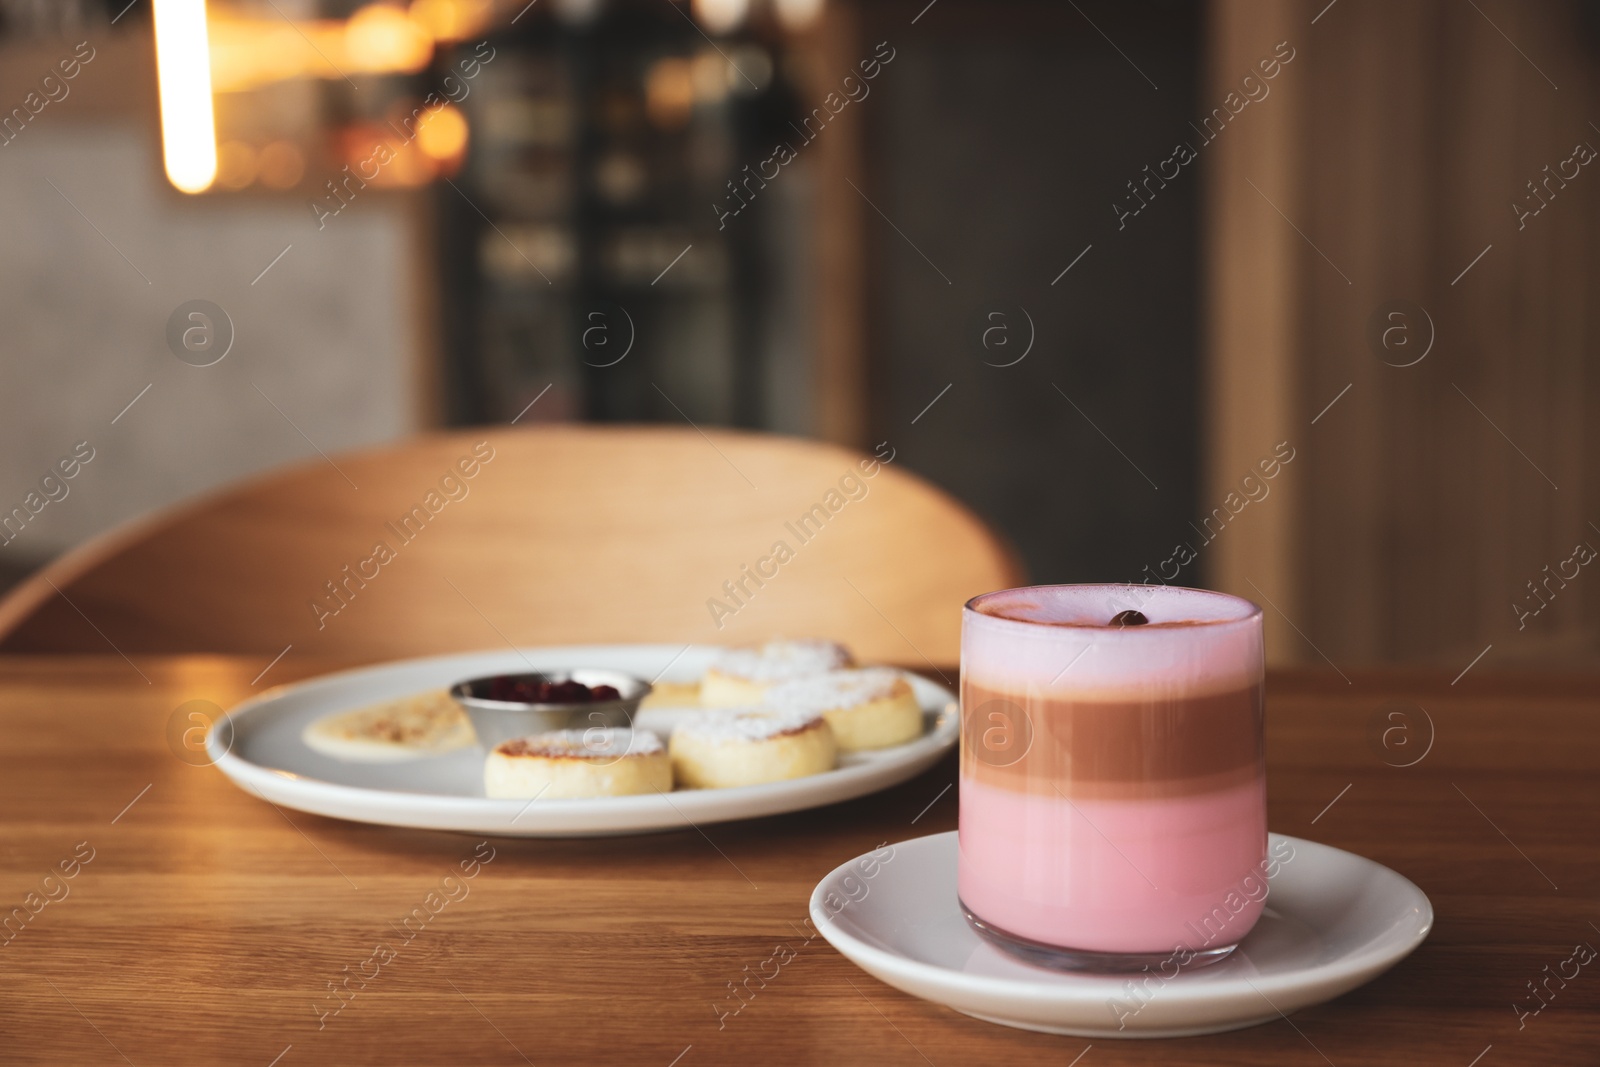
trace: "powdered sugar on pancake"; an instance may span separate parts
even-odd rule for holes
[[[824,722],[819,712],[748,708],[701,713],[681,719],[674,729],[674,735],[718,743],[762,741],[819,727]]]
[[[906,684],[900,672],[890,668],[872,668],[840,670],[774,685],[764,696],[764,704],[776,710],[791,712],[818,712],[850,708],[895,695],[897,689]]]
[[[505,741],[495,751],[506,756],[525,756],[543,758],[601,758],[614,759],[620,757],[650,755],[664,751],[662,740],[654,732],[624,728],[597,727],[588,729],[572,729],[555,731]]]
[[[720,655],[712,665],[712,669],[726,676],[754,682],[777,682],[814,675],[849,666],[851,658],[847,649],[835,642],[820,640],[773,640],[759,647],[730,649]]]

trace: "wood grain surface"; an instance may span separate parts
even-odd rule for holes
[[[488,428],[423,436],[391,446],[288,466],[119,528],[61,557],[0,601],[0,650],[19,653],[259,653],[375,660],[516,642],[526,645],[669,641],[739,644],[774,637],[824,635],[846,642],[863,658],[947,663],[959,656],[960,604],[980,593],[1024,583],[1016,557],[985,523],[953,498],[913,474],[891,440],[865,453],[800,439],[711,428],[563,425]]]
[[[1280,606],[1267,619],[1268,649],[1301,662],[1465,664],[1492,642],[1489,665],[1600,659],[1600,583],[1555,581],[1533,592],[1583,540],[1600,546],[1600,452],[1587,443],[1600,416],[1600,377],[1593,373],[1600,203],[1569,188],[1545,207],[1527,187],[1593,137],[1600,87],[1591,10],[1583,4],[1357,0],[1287,4],[1271,0],[1218,0],[1208,5],[1207,82],[1200,91],[1200,112],[1218,105],[1279,41],[1296,51],[1263,98],[1202,153],[1206,465],[1200,515],[1221,504],[1270,444],[1287,439],[1300,454],[1265,504],[1206,549],[1204,585]],[[1522,626],[1518,609],[1539,616]]]
[[[804,927],[810,890],[830,868],[879,844],[955,828],[954,758],[914,781],[876,796],[805,813],[675,833],[602,840],[503,840],[365,826],[276,809],[235,789],[214,767],[186,764],[172,729],[186,701],[228,705],[249,694],[265,657],[106,657],[0,659],[0,913],[56,896],[0,937],[0,1060],[7,1064],[643,1064],[658,1067],[761,1063],[1339,1065],[1595,1064],[1600,1036],[1600,975],[1584,970],[1520,1025],[1513,1005],[1534,1006],[1529,987],[1584,942],[1600,946],[1600,689],[1591,677],[1512,677],[1474,669],[1452,687],[1448,675],[1273,673],[1268,683],[1271,828],[1356,851],[1401,871],[1431,896],[1436,929],[1417,953],[1366,987],[1291,1018],[1222,1036],[1146,1042],[1053,1037],[988,1025],[888,988],[855,968]],[[782,945],[796,954],[737,1015],[719,1021],[730,983]],[[343,665],[286,659],[259,687]],[[356,972],[377,975],[342,1003],[328,989]],[[445,901],[425,923],[402,924],[433,892]]]

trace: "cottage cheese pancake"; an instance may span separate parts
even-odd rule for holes
[[[464,712],[446,690],[433,690],[349,711],[327,715],[307,725],[301,735],[303,742],[315,751],[337,759],[354,762],[392,762],[438,755],[475,744],[476,738]]]
[[[832,730],[821,714],[809,712],[780,712],[761,709],[740,709],[735,711],[705,712],[679,722],[673,729],[669,746],[676,783],[684,788],[725,788],[797,778],[830,770],[836,765],[838,748]]]
[[[850,653],[843,645],[823,640],[775,640],[758,647],[730,649],[719,656],[705,674],[701,687],[701,702],[706,707],[734,707],[759,703],[769,688],[776,684],[851,666],[853,661]]]
[[[839,670],[775,685],[766,694],[764,706],[782,711],[811,712],[824,715],[843,751],[861,751],[898,745],[922,735],[923,711],[907,679],[897,670],[882,667]]]
[[[672,786],[671,764],[662,742],[654,733],[620,728],[595,728],[556,731],[503,742],[486,758],[484,772],[485,794],[492,798],[533,799],[566,799],[668,792]]]

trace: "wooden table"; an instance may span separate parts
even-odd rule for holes
[[[175,710],[191,699],[228,705],[249,693],[264,660],[199,657],[126,661],[115,656],[0,660],[0,913],[46,901],[0,936],[0,1061],[9,1064],[514,1064],[621,1063],[689,1067],[715,1063],[1152,1064],[1594,1064],[1600,1061],[1600,965],[1584,969],[1520,1027],[1513,1005],[1536,1006],[1528,987],[1585,942],[1600,947],[1600,686],[1593,678],[1519,678],[1475,670],[1452,688],[1447,676],[1275,674],[1268,685],[1271,827],[1365,854],[1406,874],[1432,897],[1438,922],[1427,944],[1388,974],[1335,1002],[1232,1035],[1150,1042],[1066,1039],[987,1025],[895,991],[866,976],[802,926],[812,885],[833,866],[881,843],[955,828],[954,759],[892,791],[828,809],[696,831],[604,840],[490,840],[351,824],[276,809],[235,789],[215,768],[186,764],[168,741]],[[718,1022],[743,967],[767,960],[782,943],[796,955],[737,1015]],[[443,884],[461,887],[407,942],[398,924]],[[268,678],[282,683],[335,665],[285,659]],[[378,975],[345,1002],[328,990],[355,972]],[[474,879],[443,883],[451,875],[478,859]]]

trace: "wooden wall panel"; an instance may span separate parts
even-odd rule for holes
[[[1204,453],[1200,516],[1210,514],[1279,442],[1289,441],[1300,460],[1304,434],[1297,430],[1301,369],[1294,356],[1302,287],[1301,237],[1284,221],[1304,214],[1303,160],[1294,143],[1307,97],[1299,49],[1294,59],[1271,81],[1269,95],[1243,112],[1207,147],[1202,258]],[[1205,582],[1217,588],[1275,606],[1267,610],[1267,645],[1273,662],[1293,661],[1307,651],[1293,628],[1303,624],[1303,592],[1296,566],[1301,541],[1298,528],[1304,468],[1291,465],[1272,484],[1270,495],[1243,513],[1206,549]],[[1212,6],[1207,63],[1201,90],[1202,109],[1220,105],[1261,58],[1271,56],[1278,42],[1298,40],[1292,7],[1267,0],[1220,0]]]
[[[807,152],[816,161],[814,174],[817,220],[815,281],[817,338],[814,404],[816,437],[857,449],[867,447],[867,331],[864,221],[867,207],[850,183],[863,187],[863,122],[857,108],[840,118]],[[830,4],[796,49],[800,61],[796,65],[806,109],[836,90],[839,78],[872,52],[861,31],[859,12],[852,4]]]
[[[1292,84],[1277,87],[1258,117],[1303,91],[1303,103],[1252,127],[1251,167],[1277,159],[1289,187],[1261,185],[1302,231],[1264,232],[1235,180],[1243,152],[1214,158],[1208,269],[1212,276],[1208,466],[1225,483],[1250,432],[1281,424],[1299,448],[1294,514],[1251,529],[1267,550],[1239,538],[1212,580],[1249,596],[1242,577],[1271,572],[1286,588],[1283,605],[1304,632],[1298,657],[1340,664],[1423,659],[1462,669],[1489,645],[1494,660],[1591,661],[1600,657],[1600,567],[1584,568],[1520,629],[1513,603],[1537,604],[1527,590],[1585,539],[1600,548],[1600,478],[1591,436],[1600,401],[1591,367],[1600,337],[1588,306],[1600,278],[1595,249],[1600,167],[1584,168],[1520,229],[1510,205],[1545,167],[1566,159],[1580,140],[1600,148],[1600,129],[1591,124],[1600,80],[1600,43],[1578,4],[1341,1],[1330,7],[1221,0],[1213,5],[1212,63],[1219,71],[1257,47],[1267,24],[1297,47]],[[1435,339],[1427,358],[1410,368],[1385,365],[1369,341],[1369,322],[1386,301],[1408,299],[1425,307]],[[1238,381],[1253,374],[1277,385],[1269,397],[1255,396]],[[1283,284],[1257,284],[1260,262],[1272,264]],[[1249,351],[1251,341],[1287,337],[1269,352]],[[1348,384],[1349,392],[1311,423]]]

